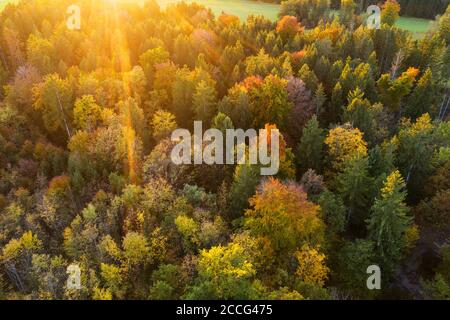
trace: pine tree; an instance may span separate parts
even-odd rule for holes
[[[216,111],[216,92],[215,88],[205,81],[203,80],[198,83],[195,92],[193,96],[193,105],[195,117],[196,120],[200,120],[204,122],[204,124],[209,123]]]
[[[420,79],[418,80],[417,85],[414,89],[411,94],[408,98],[406,105],[405,115],[413,120],[419,117],[425,113],[430,113],[435,110],[432,109],[437,97],[436,87],[431,70],[427,69]]]
[[[297,149],[297,158],[299,162],[301,168],[305,171],[310,168],[316,170],[314,171],[320,172],[322,166],[323,150],[325,136],[325,132],[320,126],[316,116],[313,116],[307,123],[303,130],[303,134]]]
[[[370,205],[370,201],[372,193],[372,188],[373,180],[369,175],[368,171],[369,167],[367,157],[360,157],[347,162],[342,173],[339,174],[336,179],[336,185],[338,192],[344,201],[345,204],[348,208],[348,214],[350,223],[357,228],[358,232],[367,217],[367,209]]]
[[[327,97],[324,90],[324,86],[320,83],[317,88],[315,92],[313,101],[315,105],[316,109],[316,116],[318,117],[323,110],[322,109],[323,106],[327,99]]]
[[[406,196],[405,183],[399,171],[393,171],[387,178],[381,191],[381,195],[376,199],[374,204],[371,209],[371,217],[367,220],[369,237],[375,244],[375,249],[380,266],[385,273],[389,275],[393,272],[397,264],[401,259],[407,245],[405,235],[412,223],[412,218],[408,214],[408,208],[405,202]]]

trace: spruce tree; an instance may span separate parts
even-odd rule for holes
[[[412,223],[412,218],[408,214],[408,208],[405,202],[406,196],[405,183],[399,171],[395,170],[387,178],[381,191],[381,195],[376,199],[374,204],[371,209],[371,217],[367,220],[368,226],[368,233],[369,239],[375,243],[375,249],[380,266],[384,272],[390,275],[394,270],[397,264],[401,259],[407,244],[405,237],[406,232]]]

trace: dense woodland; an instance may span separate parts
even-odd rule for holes
[[[75,0],[28,0],[6,7],[0,16],[0,299],[392,299],[397,298],[450,299],[450,145],[449,101],[450,57],[450,7],[434,24],[432,30],[420,40],[394,26],[401,7],[393,0],[383,3],[381,30],[368,29],[353,0],[343,0],[338,15],[330,16],[330,1],[290,0],[283,3],[279,21],[274,23],[260,16],[250,16],[245,22],[225,13],[217,17],[202,6],[181,3],[161,9],[151,0],[143,6],[96,0],[76,0],[81,9],[81,30],[68,30],[66,10]],[[214,128],[278,128],[282,135],[281,168],[275,177],[261,177],[259,165],[174,165],[170,159],[172,131],[176,128],[192,128],[194,119]],[[368,290],[366,268],[378,264],[382,273],[382,290]],[[80,265],[82,288],[78,290],[66,288],[68,265]]]
[[[438,15],[442,15],[445,11],[448,5],[450,5],[450,0],[397,0],[397,2],[401,7],[400,14],[402,15],[414,17],[430,19],[434,19]],[[383,3],[383,0],[355,0],[354,2],[357,6],[357,12],[363,12],[369,5],[373,4],[378,5]],[[330,0],[330,4],[331,8],[335,9],[339,9],[341,5],[341,0]],[[253,0],[256,1],[262,1],[272,3],[281,3],[286,0]],[[295,2],[301,2],[304,0],[299,0]]]

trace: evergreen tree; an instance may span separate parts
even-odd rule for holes
[[[322,166],[323,151],[325,135],[325,131],[319,127],[319,123],[316,116],[313,116],[307,123],[303,130],[303,134],[299,144],[297,148],[297,160],[299,164],[303,171],[311,168],[320,173]]]
[[[375,243],[375,251],[381,268],[389,277],[393,272],[398,263],[404,255],[407,244],[405,235],[412,222],[412,217],[408,215],[408,208],[405,202],[406,196],[405,183],[399,171],[393,171],[387,178],[381,191],[380,196],[376,199],[374,204],[371,209],[370,217],[367,221],[368,225],[368,237]]]

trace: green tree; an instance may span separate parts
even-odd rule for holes
[[[299,144],[297,148],[297,160],[299,163],[301,168],[305,171],[310,168],[316,171],[320,172],[322,165],[323,152],[325,136],[325,130],[319,127],[319,123],[316,116],[313,116],[307,123],[303,130],[303,134]]]
[[[439,33],[441,37],[441,38],[446,40],[447,46],[450,42],[450,5],[449,5],[446,10],[445,14],[443,15],[442,16],[439,21]]]
[[[362,157],[348,161],[342,172],[336,178],[336,187],[348,209],[349,220],[353,227],[357,227],[356,230],[361,230],[365,219],[368,218],[368,214],[367,209],[370,204],[373,189],[373,180],[369,175],[369,163],[367,157]]]
[[[436,101],[437,93],[435,81],[432,74],[431,69],[428,68],[418,81],[416,87],[412,91],[406,102],[405,115],[413,120],[417,119],[417,118],[426,113],[435,113],[434,106]]]
[[[274,75],[268,75],[259,86],[255,86],[251,91],[251,110],[253,117],[253,126],[256,128],[262,128],[268,123],[276,125],[281,130],[285,128],[286,122],[286,118],[292,108],[292,104],[289,100],[286,88],[287,84],[286,80]]]
[[[393,272],[396,266],[403,256],[407,245],[405,234],[412,223],[412,218],[408,214],[408,208],[405,202],[406,197],[405,182],[398,171],[393,171],[387,178],[379,196],[372,207],[370,217],[367,221],[368,227],[369,239],[373,241],[375,245],[375,253],[382,269],[389,277]]]
[[[159,142],[164,139],[169,137],[173,131],[178,127],[175,120],[175,116],[169,112],[162,110],[158,110],[153,116],[150,124],[153,131],[153,136],[155,140]]]
[[[73,111],[74,115],[74,123],[78,129],[84,130],[90,132],[95,129],[102,119],[102,109],[96,102],[92,95],[85,95],[75,101],[75,106]]]
[[[377,84],[380,94],[380,99],[384,106],[388,107],[391,111],[395,112],[399,110],[401,106],[401,101],[404,97],[410,93],[414,83],[419,70],[414,68],[410,68],[401,74],[401,76],[396,79],[392,79],[392,76],[389,74],[383,74],[377,82]]]
[[[346,241],[338,254],[337,270],[336,274],[340,287],[354,298],[366,299],[373,298],[376,294],[375,290],[368,290],[366,284],[368,275],[366,271],[368,266],[376,264],[375,249],[374,243],[371,240],[357,239],[354,241]]]
[[[224,299],[248,299],[255,298],[256,293],[252,285],[251,281],[256,272],[255,268],[252,262],[252,256],[238,243],[232,242],[226,246],[221,246],[213,247],[208,250],[201,250],[198,261],[198,284],[192,287],[186,296],[187,299],[203,299],[207,298]]]
[[[340,8],[339,19],[344,25],[349,26],[350,26],[350,24],[353,20],[355,12],[357,6],[353,0],[341,0]]]
[[[233,129],[234,127],[232,120],[226,115],[224,113],[220,112],[213,118],[211,127],[218,129],[223,133],[225,134],[227,129]]]
[[[347,221],[347,214],[345,206],[343,201],[339,195],[337,195],[330,191],[326,190],[319,196],[317,201],[320,207],[321,214],[323,219],[326,224],[328,233],[332,235],[344,232],[346,227]]]
[[[199,120],[204,122],[204,125],[209,124],[212,118],[216,112],[217,106],[217,94],[215,88],[206,81],[202,80],[197,84],[193,98],[193,109],[195,117],[195,120]]]
[[[69,139],[71,136],[71,130],[73,99],[72,89],[68,80],[67,79],[63,79],[57,74],[53,74],[46,76],[42,82],[33,87],[34,105],[35,109],[41,111],[45,127],[50,133],[54,133],[58,130],[62,130],[67,133]]]
[[[169,59],[169,53],[164,49],[160,47],[150,49],[139,56],[139,62],[144,71],[146,77],[148,81],[152,81],[153,82],[156,70],[156,65],[165,62]]]

